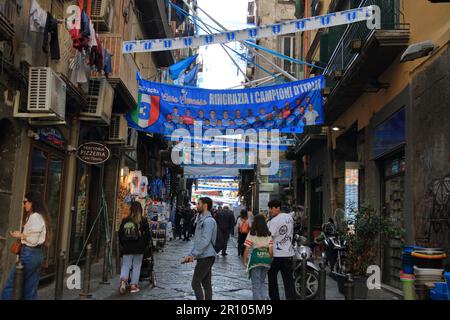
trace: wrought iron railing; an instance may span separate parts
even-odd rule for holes
[[[368,28],[365,21],[348,25],[332,54],[330,59],[325,69],[324,74],[330,76],[335,70],[339,70],[343,72],[348,68],[357,57],[359,53],[353,49],[353,41],[357,40],[361,41],[361,46],[365,43],[375,31]],[[405,29],[408,27],[404,22],[404,16],[400,9],[400,0],[362,0],[358,7],[366,7],[372,5],[376,5],[380,7],[381,11],[381,30],[394,30]],[[337,82],[330,77],[327,77],[327,87],[334,87]]]

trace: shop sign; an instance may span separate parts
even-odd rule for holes
[[[38,137],[39,135],[39,140],[58,148],[63,148],[65,144],[65,140],[63,136],[57,129],[53,128],[41,128],[37,130]]]
[[[110,151],[105,145],[95,142],[88,142],[79,146],[77,153],[77,157],[83,162],[89,164],[100,164],[108,160],[110,156]]]

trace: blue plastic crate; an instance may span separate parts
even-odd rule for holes
[[[431,300],[448,300],[448,291],[447,284],[444,282],[438,282],[440,283],[435,283],[435,287],[434,288],[430,290],[430,296]]]

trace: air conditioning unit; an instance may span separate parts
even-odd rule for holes
[[[88,100],[88,106],[86,110],[80,113],[79,120],[92,121],[97,123],[100,125],[110,125],[111,117],[114,95],[114,90],[111,86],[106,79],[92,79],[89,81]]]
[[[128,126],[127,121],[124,115],[120,114],[113,114],[111,117],[111,123],[109,129],[109,141],[124,144],[127,142],[128,138]]]
[[[29,113],[40,113],[49,114],[49,118],[53,118],[55,117],[63,121],[65,117],[66,95],[66,84],[51,68],[45,67],[31,67],[29,71],[28,98],[27,109]]]
[[[91,19],[93,23],[95,28],[97,31],[110,32],[112,29],[113,14],[113,10],[112,1],[108,0],[95,0],[93,3],[91,15]]]

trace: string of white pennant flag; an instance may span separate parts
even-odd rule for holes
[[[145,40],[125,41],[123,43],[122,53],[124,54],[161,51],[192,48],[208,45],[218,44],[237,41],[244,41],[277,36],[299,32],[308,31],[360,22],[367,21],[367,27],[371,29],[380,29],[380,7],[373,5],[372,6],[364,7],[313,17],[256,27],[235,31],[231,31],[207,35],[173,38]]]

